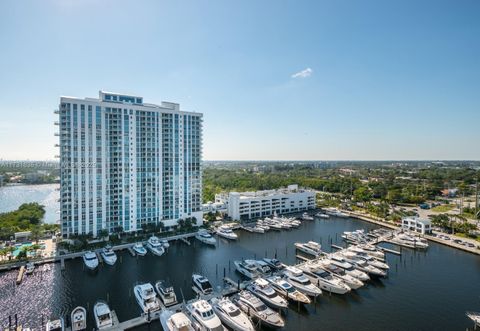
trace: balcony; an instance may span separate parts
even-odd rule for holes
[[[54,114],[60,114],[60,111],[57,109],[55,109],[54,112]]]
[[[59,137],[60,135],[60,133],[56,132],[55,131],[54,136]]]
[[[54,121],[54,125],[59,125],[59,121]]]

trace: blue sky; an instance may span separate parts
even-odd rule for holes
[[[175,101],[183,108],[204,113],[204,160],[237,160],[266,159],[272,160],[399,159],[480,159],[480,1],[411,1],[359,0],[325,1],[122,1],[66,0],[24,1],[6,0],[0,2],[0,159],[52,159],[55,154],[54,113],[60,95],[97,97],[99,89],[142,95],[147,102]]]

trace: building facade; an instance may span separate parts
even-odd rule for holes
[[[432,228],[431,221],[427,219],[423,219],[416,217],[406,217],[402,219],[402,229],[417,232],[423,234],[431,234],[432,232]]]
[[[242,193],[234,192],[219,194],[215,195],[215,202],[221,204],[225,204],[227,209],[228,216],[235,220],[245,220],[273,215],[275,213],[279,214],[302,211],[316,208],[316,195],[314,191],[303,189],[299,189],[297,185],[290,185],[286,188],[277,190],[268,190],[253,192],[244,192]]]
[[[202,221],[202,125],[203,119],[200,113],[180,111],[180,106],[174,103],[164,102],[158,105],[144,103],[142,97],[99,91],[99,98],[61,97],[59,109],[59,131],[60,143],[60,221],[63,236],[90,234],[96,236],[102,229],[112,233],[122,231],[128,232],[140,230],[146,226],[175,226],[179,220],[194,217],[199,225]]]

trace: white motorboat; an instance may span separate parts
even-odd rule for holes
[[[165,250],[157,236],[152,236],[148,239],[147,244],[147,246],[150,251],[155,255],[157,256],[161,256],[164,254]]]
[[[471,320],[474,322],[475,326],[476,327],[480,326],[480,313],[478,312],[466,312],[466,316]]]
[[[343,255],[350,258],[355,257],[357,257],[366,261],[366,262],[374,267],[381,269],[388,270],[389,268],[388,264],[377,259],[376,259],[364,252],[360,252],[356,250],[347,249],[342,252]]]
[[[164,309],[160,315],[160,322],[164,331],[195,331],[189,318],[182,312],[178,312],[176,313],[170,310]]]
[[[160,242],[165,249],[169,248],[170,246],[169,242],[167,242],[169,241],[165,239],[161,239]]]
[[[250,317],[256,320],[259,320],[263,325],[274,328],[280,328],[284,327],[285,323],[280,314],[267,307],[258,297],[254,296],[251,292],[247,291],[243,291],[233,297],[232,300],[238,307]]]
[[[365,260],[357,256],[346,256],[342,254],[345,260],[359,270],[367,273],[372,276],[383,277],[387,274],[385,270],[375,267],[371,265]]]
[[[192,277],[192,282],[194,287],[201,293],[205,295],[207,295],[213,293],[213,288],[211,284],[207,278],[201,275],[197,274],[193,274]]]
[[[368,273],[362,271],[357,269],[351,264],[346,261],[342,257],[334,255],[330,255],[330,262],[334,265],[338,267],[343,269],[345,272],[347,274],[358,279],[363,282],[368,281],[370,278],[368,274]],[[323,261],[327,263],[328,260]]]
[[[278,259],[272,258],[274,259],[267,258],[263,258],[263,261],[266,262],[269,267],[273,269],[278,271],[284,269],[285,267],[285,265],[281,263]]]
[[[246,314],[245,314],[235,305],[229,299],[225,297],[220,299],[216,298],[211,298],[211,304],[214,311],[218,317],[219,317],[223,324],[235,331],[254,331],[255,329],[252,323]]]
[[[97,268],[99,263],[96,253],[95,253],[91,251],[87,251],[83,256],[83,260],[85,265],[88,269],[93,270]]]
[[[317,257],[322,253],[321,246],[319,243],[313,241],[309,241],[306,243],[296,243],[294,244],[296,248],[297,249],[303,252],[313,256]]]
[[[35,266],[33,262],[28,262],[26,265],[25,269],[25,273],[28,274],[32,274],[34,272]]]
[[[245,263],[255,265],[259,273],[267,274],[271,273],[271,269],[267,263],[265,261],[261,260],[253,260],[247,259],[249,260],[245,260]]]
[[[134,292],[137,302],[141,309],[143,313],[153,312],[160,309],[160,301],[156,295],[155,291],[153,287],[150,283],[145,283],[134,286]]]
[[[212,308],[212,307],[207,301],[202,299],[194,302],[187,305],[186,308],[188,312],[192,317],[199,325],[201,331],[222,331],[226,330],[223,326],[219,318],[215,313]]]
[[[375,246],[370,244],[358,244],[358,245],[350,247],[350,250],[355,251],[361,252],[362,251],[371,256],[381,261],[385,261],[385,252],[379,249]]]
[[[222,226],[218,228],[216,232],[218,236],[220,236],[227,239],[234,240],[238,239],[238,235],[232,231],[232,228]]]
[[[259,226],[255,226],[251,228],[252,233],[253,232],[260,233],[264,233],[265,231],[266,230],[262,227]]]
[[[350,231],[344,231],[342,235],[341,236],[345,241],[357,244],[361,243],[365,243],[369,240],[363,229],[358,229],[360,230]]]
[[[71,327],[72,331],[76,331],[85,330],[87,326],[86,322],[87,312],[85,308],[80,306],[74,308],[71,313],[71,322],[72,326]]]
[[[101,252],[101,255],[106,264],[110,265],[114,265],[115,264],[117,260],[117,256],[115,252],[111,249],[112,248],[108,246],[104,248],[103,248]]]
[[[306,304],[312,303],[311,302],[310,298],[306,295],[299,291],[286,280],[278,276],[271,276],[266,279],[272,286],[275,291],[284,297],[288,300],[290,300]]]
[[[321,289],[322,291],[326,291],[331,293],[340,294],[344,294],[350,292],[351,288],[348,286],[341,280],[332,276],[331,274],[323,269],[316,267],[309,267],[305,265],[303,271],[305,275],[309,278],[311,282]]]
[[[147,251],[143,245],[142,243],[136,243],[133,247],[134,252],[138,255],[140,256],[144,256],[146,255]]]
[[[311,283],[310,279],[303,274],[303,271],[295,267],[289,266],[282,270],[287,279],[296,289],[305,294],[311,296],[316,297],[322,293],[321,289],[315,285]]]
[[[335,208],[331,207],[333,208],[327,208],[325,209],[325,213],[328,215],[345,218],[348,217],[349,217],[349,215],[340,211],[339,209]]]
[[[47,321],[45,329],[47,331],[64,331],[65,329],[64,321],[63,318],[58,318],[60,319],[51,320]]]
[[[234,261],[235,266],[237,271],[246,277],[250,279],[252,279],[256,278],[260,276],[257,266],[255,263],[250,263],[246,261]],[[249,260],[252,261],[254,260]]]
[[[315,217],[322,218],[326,219],[330,217],[328,214],[323,213],[319,212],[320,213],[316,213],[315,216]]]
[[[302,214],[302,218],[303,220],[307,220],[311,221],[314,220],[314,217],[305,212],[305,213]]]
[[[113,319],[111,311],[109,307],[106,303],[102,302],[97,302],[94,306],[94,316],[96,324],[98,330],[106,329],[112,327],[113,325]]]
[[[364,284],[361,280],[360,280],[346,273],[347,272],[343,269],[334,265],[331,261],[327,260],[328,261],[322,261],[322,265],[325,269],[325,270],[333,274],[331,275],[340,279],[347,285],[352,289],[357,289],[365,285]]]
[[[412,235],[411,235],[404,233],[399,233],[391,239],[390,240],[391,242],[404,247],[413,248],[425,249],[429,247],[428,243],[425,239]]]
[[[277,294],[268,281],[262,278],[256,279],[247,286],[247,289],[262,300],[264,302],[271,307],[276,309],[287,308],[288,302],[284,298]]]
[[[199,230],[195,236],[196,239],[206,244],[215,246],[216,244],[216,239],[209,233],[206,230],[202,229],[203,230]]]
[[[268,225],[271,229],[275,230],[279,230],[283,229],[283,227],[279,222],[275,221],[273,221],[273,220],[269,222]]]
[[[173,288],[168,282],[164,281],[159,281],[155,283],[155,288],[163,304],[167,307],[177,304],[177,298],[175,292]]]

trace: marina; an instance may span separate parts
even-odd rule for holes
[[[3,307],[8,314],[2,321],[2,327],[8,326],[8,316],[18,315],[19,324],[34,326],[44,325],[48,319],[60,316],[66,318],[75,307],[82,306],[87,309],[87,322],[89,329],[94,326],[92,310],[94,303],[99,300],[107,300],[118,321],[117,329],[133,328],[141,330],[152,324],[160,326],[158,319],[142,315],[133,293],[133,286],[135,282],[155,284],[158,279],[170,280],[179,298],[180,305],[183,300],[189,301],[197,296],[192,287],[191,274],[197,273],[208,277],[216,294],[223,290],[225,295],[233,295],[240,288],[245,289],[248,284],[242,276],[235,271],[234,260],[259,260],[265,257],[276,258],[289,265],[300,265],[307,262],[297,259],[294,243],[313,241],[320,243],[324,251],[330,254],[330,244],[344,249],[345,243],[341,237],[344,231],[353,231],[357,229],[374,230],[376,226],[349,219],[332,219],[313,222],[306,221],[295,231],[270,231],[266,233],[251,233],[235,229],[239,239],[234,241],[218,237],[216,249],[197,240],[191,240],[190,246],[181,241],[171,244],[167,254],[156,256],[149,252],[143,257],[132,257],[128,251],[115,250],[120,259],[112,267],[101,263],[96,271],[85,270],[82,259],[65,259],[66,269],[62,272],[59,264],[54,264],[50,272],[35,271],[31,276],[27,275],[20,286],[10,285],[8,278],[17,275],[7,272],[0,274],[3,286],[1,295],[5,295],[8,307]],[[479,306],[476,297],[470,294],[478,291],[478,272],[464,270],[475,267],[475,263],[465,261],[476,257],[432,243],[427,250],[402,249],[402,255],[386,254],[386,260],[390,267],[388,277],[369,281],[366,285],[343,295],[325,294],[316,297],[312,305],[289,305],[289,312],[281,317],[285,320],[284,330],[294,330],[301,326],[315,325],[319,319],[328,327],[350,327],[359,322],[355,316],[341,317],[348,308],[375,320],[371,324],[367,323],[365,329],[380,330],[387,325],[382,313],[408,329],[418,325],[401,318],[405,316],[412,318],[418,313],[410,307],[410,299],[403,293],[418,292],[438,310],[444,309],[434,303],[449,294],[448,280],[444,278],[436,279],[433,275],[445,273],[445,264],[436,262],[440,255],[446,258],[445,263],[456,267],[448,268],[451,278],[454,271],[471,278],[466,284],[469,293],[456,290],[454,296],[450,292],[449,300],[460,300],[453,309],[459,312],[444,312],[449,319],[443,318],[436,312],[420,310],[421,314],[433,317],[453,329],[471,327],[472,323],[465,315],[466,310],[474,310]],[[27,290],[29,298],[45,303],[42,309],[20,309]],[[395,313],[381,306],[394,304],[400,311]],[[327,314],[338,317],[338,321],[326,321],[323,317]],[[400,248],[384,242],[384,247],[399,252]],[[38,287],[33,286],[34,280],[43,284]],[[122,277],[111,278],[113,274],[121,274]],[[438,292],[434,289],[438,286],[444,289]]]

